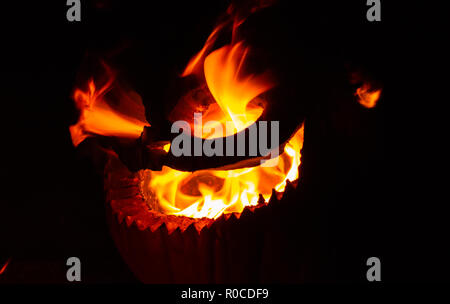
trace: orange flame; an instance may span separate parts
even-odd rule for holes
[[[381,89],[373,90],[370,85],[369,83],[364,83],[361,87],[357,88],[355,95],[358,96],[358,102],[363,106],[367,108],[374,108],[376,105],[380,97],[381,91]]]
[[[294,182],[299,176],[298,168],[300,164],[300,152],[303,142],[303,125],[285,146],[283,153],[276,158],[268,161],[278,165],[272,167],[268,166],[259,166],[248,168],[229,170],[201,170],[193,173],[180,171],[164,166],[161,171],[146,170],[142,172],[144,181],[142,187],[145,195],[152,209],[166,214],[181,215],[196,218],[206,217],[211,218],[218,218],[222,213],[241,212],[247,206],[254,206],[258,204],[260,193],[266,203],[270,200],[273,188],[280,193],[284,192],[287,180]]]
[[[145,118],[145,111],[140,96],[133,91],[124,89],[118,85],[113,86],[114,78],[108,68],[108,81],[98,89],[93,79],[89,81],[87,90],[76,89],[73,95],[73,98],[77,107],[80,111],[80,116],[78,122],[74,125],[70,126],[70,132],[74,146],[77,146],[89,136],[97,135],[112,136],[128,138],[138,138],[142,132],[144,126],[150,126]],[[113,104],[115,99],[119,100],[119,104]],[[106,95],[111,92],[110,96]]]
[[[293,182],[299,178],[300,153],[303,143],[303,126],[295,132],[285,145],[284,150],[278,157],[267,161],[274,165],[228,170],[200,170],[192,173],[180,171],[164,166],[161,171],[141,170],[141,189],[151,209],[162,213],[199,218],[218,218],[222,213],[241,212],[247,206],[256,206],[261,196],[267,204],[274,190],[279,193],[284,192],[288,180]],[[261,95],[275,86],[268,72],[257,74],[245,74],[246,62],[251,53],[249,48],[241,41],[236,42],[236,32],[244,19],[233,17],[215,28],[200,51],[190,60],[181,76],[194,75],[206,83],[205,89],[212,100],[202,114],[202,133],[193,135],[208,138],[227,136],[237,133],[254,123],[263,113],[265,102]],[[129,113],[110,107],[108,92],[117,89],[111,78],[106,84],[97,88],[94,82],[90,81],[88,90],[76,90],[74,98],[81,113],[79,122],[70,129],[74,145],[78,144],[88,136],[95,134],[138,138],[147,122],[143,119],[136,119],[137,116],[122,114]],[[227,26],[232,26],[232,42],[212,52],[213,46],[220,32]],[[194,115],[193,106],[184,104],[183,113],[189,122]],[[124,93],[119,99],[136,100],[129,94]],[[169,151],[170,144],[163,146],[164,151]],[[233,125],[232,131],[227,128],[229,122]],[[217,124],[211,126],[212,121]]]
[[[196,55],[191,58],[184,71],[181,75],[181,77],[184,77],[192,74],[199,70],[202,64],[207,52],[209,51],[215,42],[217,37],[217,35],[224,24],[221,24],[215,28],[209,36],[203,47]]]
[[[263,111],[263,108],[259,105],[250,103],[253,99],[274,86],[268,74],[242,76],[242,68],[248,54],[249,49],[243,46],[243,42],[239,42],[234,45],[225,46],[213,52],[205,59],[204,66],[205,78],[210,91],[223,113],[227,121],[232,121],[238,133],[256,121]]]
[[[222,213],[241,212],[247,206],[257,206],[261,194],[266,204],[270,199],[273,189],[281,193],[285,190],[287,180],[294,182],[299,177],[300,153],[303,142],[303,125],[285,146],[283,153],[276,158],[268,161],[273,162],[273,166],[259,166],[248,168],[229,170],[202,170],[192,173],[180,171],[164,166],[161,171],[146,170],[141,172],[143,180],[142,191],[152,209],[167,214],[179,215],[197,218],[218,218]],[[208,88],[216,103],[212,103],[202,117],[202,127],[214,120],[221,124],[220,133],[212,132],[208,133],[203,129],[201,136],[205,138],[213,138],[223,136],[225,129],[227,136],[243,130],[259,118],[264,109],[261,103],[255,102],[258,96],[275,86],[268,73],[263,73],[259,75],[244,75],[243,70],[250,50],[242,41],[225,46],[212,52],[205,57],[205,52],[211,47],[212,41],[217,34],[220,27],[215,29],[200,52],[191,59],[183,75],[203,65],[205,78]],[[231,122],[234,127],[231,131],[223,125],[227,122]],[[242,21],[233,25],[233,33]]]

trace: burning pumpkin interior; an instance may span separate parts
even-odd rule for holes
[[[169,120],[174,121],[181,120],[188,121],[194,136],[205,139],[211,139],[233,135],[246,129],[260,118],[268,101],[262,95],[277,84],[268,71],[252,74],[245,71],[251,51],[244,41],[238,39],[239,27],[245,20],[233,5],[228,8],[225,19],[215,27],[200,51],[192,57],[180,77],[195,76],[199,85],[185,93],[177,103],[169,116]],[[151,210],[167,214],[199,218],[217,218],[224,213],[241,212],[246,206],[257,206],[260,199],[265,203],[269,202],[273,189],[281,195],[285,189],[287,181],[294,182],[299,178],[300,152],[303,142],[303,127],[300,127],[291,134],[280,155],[267,161],[265,165],[248,166],[248,164],[236,169],[215,168],[185,172],[164,165],[161,170],[145,170],[140,171],[141,191]],[[150,127],[142,113],[142,104],[137,93],[118,88],[113,73],[109,67],[104,64],[107,80],[100,86],[95,84],[94,79],[89,82],[86,89],[76,89],[73,97],[81,114],[78,123],[70,127],[73,144],[77,145],[91,135],[136,138],[141,135],[144,126]],[[214,50],[215,42],[227,30],[231,31],[230,42]],[[162,153],[170,151],[171,143],[153,143],[153,148]],[[121,107],[114,109],[108,105],[108,99],[120,99]],[[202,116],[200,123],[193,119],[199,112]],[[198,132],[195,124],[200,124],[201,128]]]
[[[276,155],[260,153],[258,160],[252,160],[255,155],[236,160],[232,159],[224,166],[213,163],[204,168],[194,166],[188,171],[165,159],[166,154],[173,154],[174,140],[155,140],[151,125],[145,118],[142,101],[137,93],[120,85],[116,78],[116,74],[106,63],[102,63],[104,72],[101,81],[92,79],[82,87],[76,89],[73,98],[80,113],[79,121],[70,127],[73,145],[77,146],[88,137],[112,137],[115,143],[109,152],[127,163],[138,158],[162,159],[160,167],[148,166],[140,161],[131,180],[128,173],[118,177],[113,171],[123,172],[117,164],[107,166],[105,186],[113,213],[118,216],[118,223],[126,221],[128,228],[135,222],[139,230],[148,229],[158,234],[165,224],[168,238],[177,229],[189,235],[189,227],[194,226],[198,234],[212,225],[220,217],[229,218],[230,213],[239,218],[245,208],[251,210],[268,205],[272,196],[282,197],[288,182],[291,186],[299,179],[300,154],[303,143],[303,121],[296,122],[297,127],[291,129],[284,142],[270,148]],[[266,6],[239,7],[232,3],[225,15],[212,32],[199,52],[192,57],[179,77],[188,78],[193,84],[180,95],[167,119],[174,123],[180,121],[187,122],[189,133],[201,141],[209,141],[237,136],[244,133],[270,112],[269,104],[277,102],[264,94],[277,86],[277,81],[270,70],[259,67],[257,72],[251,72],[252,49],[240,34],[240,27],[249,15]],[[127,252],[133,245],[119,240],[121,228],[113,229],[117,245],[137,276],[145,282],[155,282],[153,271],[143,272],[142,267],[134,264],[136,260],[141,261],[146,257],[131,257]],[[193,275],[176,279],[175,282],[207,282],[212,280]],[[124,153],[118,138],[127,138],[132,141],[132,153]],[[144,147],[143,152],[137,156],[134,147]],[[217,44],[216,40],[225,38],[226,43]],[[216,278],[211,281],[222,282],[224,278]],[[117,227],[116,221],[111,220],[112,227]],[[154,251],[150,250],[147,254],[150,258]],[[141,242],[153,243],[145,238]],[[256,135],[249,133],[248,138],[252,138]],[[177,272],[185,272],[185,266]],[[218,159],[223,155],[215,152]],[[194,250],[188,245],[186,251]],[[117,184],[126,184],[125,188]],[[155,248],[161,244],[153,244]]]
[[[2,214],[11,214],[0,223],[4,226],[0,254],[1,280],[20,281],[34,269],[29,264],[40,266],[40,272],[27,277],[29,281],[51,280],[66,282],[63,257],[78,256],[83,261],[83,282],[125,281],[159,283],[193,283],[306,282],[327,279],[339,281],[343,277],[360,280],[361,261],[383,243],[376,229],[366,223],[376,222],[378,207],[386,200],[382,193],[386,172],[382,168],[382,114],[388,95],[381,86],[387,64],[376,56],[385,52],[384,36],[390,34],[365,21],[365,7],[341,3],[327,5],[304,1],[301,11],[286,1],[201,1],[176,5],[161,2],[162,9],[141,1],[96,0],[86,4],[81,23],[63,24],[68,36],[54,33],[56,21],[49,16],[46,20],[51,27],[43,29],[38,19],[29,30],[34,34],[19,35],[8,46],[21,45],[23,50],[32,50],[7,63],[4,94],[12,113],[20,113],[2,130],[17,129],[22,136],[8,140],[24,149],[13,150],[21,161],[8,163],[7,177],[13,181],[22,181],[24,175],[32,177],[26,188],[21,182],[6,194],[11,203]],[[172,148],[177,146],[170,128],[177,121],[187,121],[192,140],[201,139],[202,148],[220,138],[236,138],[243,133],[248,153],[252,127],[264,121],[280,123],[279,156],[269,160],[264,153],[244,156],[174,156]],[[39,262],[47,259],[60,266],[62,275],[50,273],[53,266]],[[20,217],[22,225],[19,232],[11,231]],[[372,75],[377,82],[368,77],[374,66],[379,75]],[[16,81],[19,71],[25,81]],[[54,8],[51,15],[63,16]],[[352,64],[362,69],[355,74]],[[27,107],[22,101],[32,101]],[[201,124],[196,118],[201,113]]]

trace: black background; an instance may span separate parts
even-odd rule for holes
[[[429,161],[419,140],[424,134],[419,125],[420,117],[407,117],[414,127],[408,128],[400,120],[409,115],[409,109],[425,103],[418,94],[406,94],[416,87],[410,69],[421,72],[425,65],[422,60],[436,60],[428,54],[438,55],[433,44],[443,39],[437,30],[442,27],[444,10],[438,6],[382,1],[382,22],[367,22],[365,1],[294,1],[282,4],[278,21],[284,24],[282,38],[290,41],[278,49],[289,48],[287,59],[294,54],[292,47],[312,56],[308,59],[326,78],[314,100],[300,104],[292,102],[287,120],[306,116],[302,182],[309,206],[297,219],[305,225],[292,222],[292,230],[309,227],[315,242],[306,243],[316,254],[310,259],[317,265],[316,272],[303,279],[307,282],[326,281],[365,282],[366,260],[372,255],[382,259],[382,281],[426,280],[444,277],[445,240],[437,232],[444,232],[441,228],[429,229],[436,222],[425,212],[440,213],[431,204],[433,197],[419,192],[425,183],[414,178],[416,173],[422,181],[430,176],[418,174],[415,166],[421,167]],[[71,97],[80,68],[88,55],[101,55],[121,66],[123,75],[142,96],[149,110],[150,121],[156,120],[163,109],[165,84],[182,70],[189,58],[199,49],[228,3],[223,1],[152,2],[154,1],[82,1],[82,22],[67,22],[65,2],[30,1],[1,7],[1,81],[0,85],[2,186],[0,210],[0,265],[11,257],[11,262],[0,282],[65,282],[66,258],[76,256],[82,260],[83,282],[137,282],[119,255],[109,235],[105,219],[101,177],[82,147],[74,149],[67,127],[78,119]],[[338,99],[346,89],[345,66],[357,67],[383,85],[383,94],[376,109],[368,110],[358,105],[355,99]],[[421,217],[413,217],[409,213],[418,200]],[[291,70],[286,76],[292,79],[308,77]]]

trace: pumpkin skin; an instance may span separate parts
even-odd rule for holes
[[[259,283],[272,282],[278,270],[275,262],[276,256],[273,249],[278,244],[279,234],[275,219],[282,216],[281,205],[293,200],[288,198],[294,194],[296,185],[288,181],[283,196],[282,203],[276,198],[281,196],[274,191],[269,203],[245,208],[242,213],[225,214],[216,219],[195,219],[183,216],[166,215],[150,210],[141,193],[139,185],[140,180],[139,173],[132,173],[115,156],[110,156],[105,168],[106,212],[111,235],[122,257],[139,280],[148,284],[165,283]]]

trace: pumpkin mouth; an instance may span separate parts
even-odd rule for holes
[[[140,183],[140,192],[150,209],[164,214],[184,216],[194,218],[205,218],[216,219],[223,214],[236,213],[241,213],[245,207],[255,206],[268,203],[274,191],[279,195],[284,192],[287,181],[294,182],[299,178],[300,154],[303,143],[303,125],[285,145],[283,153],[276,158],[269,160],[277,164],[273,166],[258,166],[228,170],[201,170],[192,172],[185,172],[164,166],[161,171],[143,170],[139,171]]]
[[[215,219],[206,217],[200,218],[166,214],[151,209],[141,191],[143,182],[143,172],[131,172],[116,156],[110,156],[106,165],[104,182],[106,197],[106,212],[111,234],[119,251],[130,268],[141,281],[147,283],[223,283],[255,281],[258,274],[264,277],[274,271],[271,266],[273,256],[263,254],[270,251],[264,249],[278,246],[273,236],[278,227],[274,224],[284,217],[284,210],[293,208],[297,200],[296,182],[286,181],[285,191],[281,194],[273,190],[269,202],[262,200],[255,206],[245,206],[241,212],[223,213]]]
[[[211,227],[216,222],[220,228],[222,222],[226,222],[232,219],[238,220],[243,216],[249,216],[258,210],[267,208],[282,201],[284,196],[287,192],[293,191],[298,186],[298,179],[291,182],[288,178],[284,184],[282,193],[272,188],[269,200],[266,202],[261,194],[256,204],[243,206],[241,203],[241,209],[237,211],[225,211],[215,218],[201,217],[194,217],[165,213],[158,210],[150,205],[149,200],[155,200],[149,196],[148,180],[150,177],[148,170],[142,170],[136,173],[130,172],[126,166],[115,156],[110,156],[105,167],[105,174],[104,185],[106,196],[107,206],[111,211],[107,213],[115,216],[114,222],[120,224],[124,224],[128,227],[135,226],[139,231],[149,230],[153,232],[165,229],[170,236],[176,229],[183,233],[190,228],[194,228],[199,234],[203,229]],[[299,175],[300,167],[296,167],[297,176]]]

